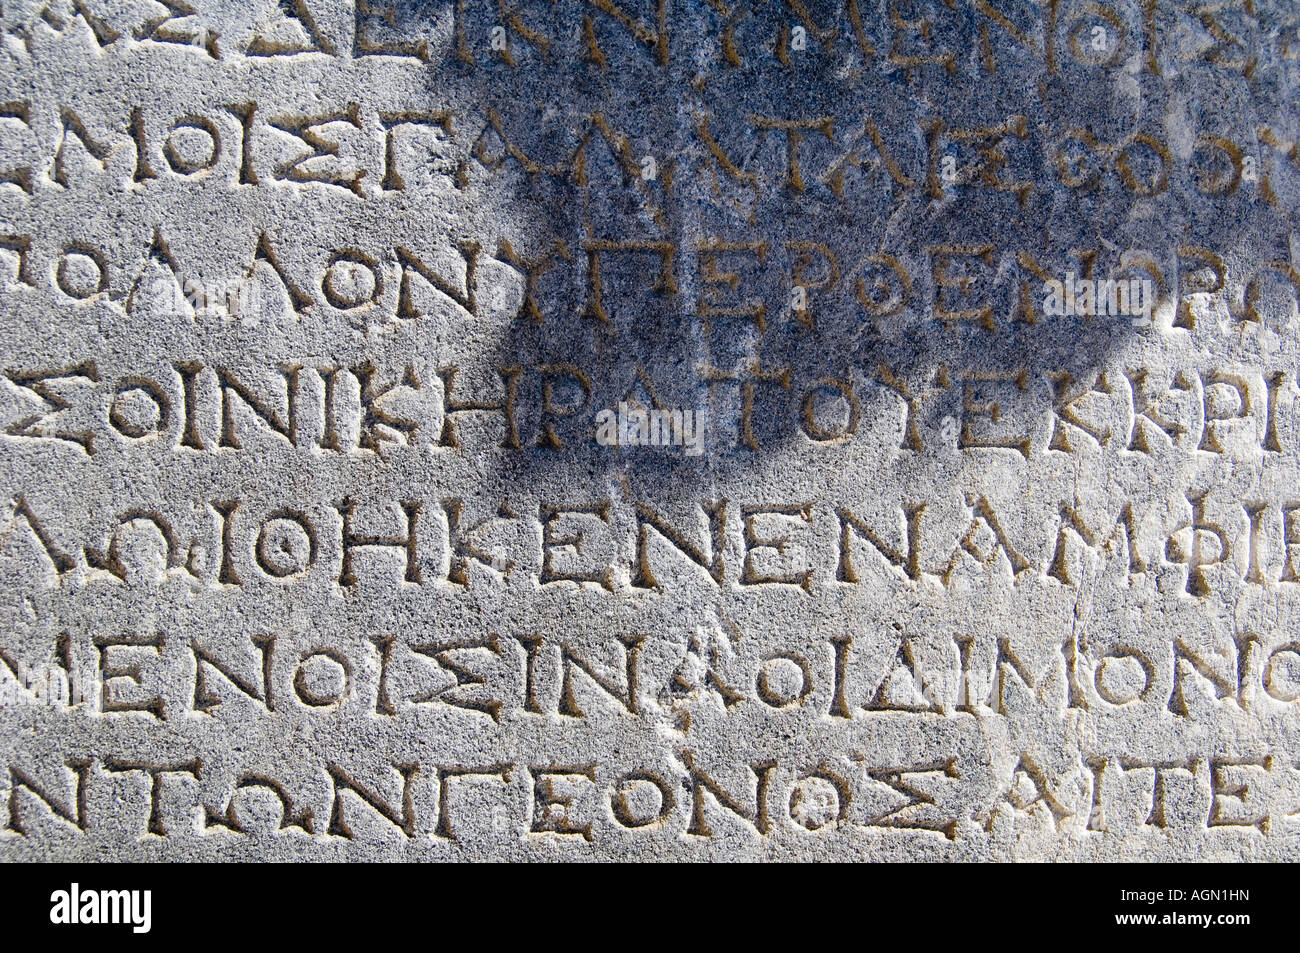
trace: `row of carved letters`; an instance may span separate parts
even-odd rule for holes
[[[330,252],[314,284],[282,261],[266,232],[259,235],[246,266],[233,277],[211,278],[181,264],[160,230],[156,230],[127,286],[112,270],[107,252],[78,240],[57,249],[38,249],[31,234],[0,235],[0,260],[6,264],[5,289],[11,293],[48,288],[78,305],[105,303],[130,315],[149,307],[179,319],[194,320],[202,310],[246,321],[271,317],[275,309],[254,296],[263,281],[274,287],[297,319],[326,303],[334,310],[373,322],[420,319],[441,311],[480,318],[511,309],[522,285],[524,295],[513,316],[541,325],[556,308],[546,291],[584,285],[580,316],[610,331],[627,320],[623,309],[609,300],[655,294],[669,307],[679,294],[678,246],[668,241],[581,239],[584,269],[562,239],[540,253],[521,254],[503,240],[492,259],[473,241],[440,251],[437,264],[398,244],[380,258],[355,247]],[[787,260],[782,272],[782,300],[772,301],[763,285],[772,248],[766,241],[711,239],[699,241],[692,260],[701,290],[694,313],[709,332],[742,323],[766,332],[773,314],[812,331],[823,308],[849,306],[863,318],[881,323],[913,312],[932,317],[947,328],[968,327],[997,332],[1003,311],[1009,321],[1033,326],[1052,317],[1042,309],[1050,281],[1071,283],[1066,299],[1082,324],[1105,321],[1133,324],[1130,316],[1117,316],[1120,285],[1136,280],[1149,282],[1148,311],[1170,311],[1169,329],[1194,330],[1208,322],[1212,303],[1220,299],[1231,322],[1239,327],[1274,322],[1300,299],[1300,272],[1288,261],[1258,261],[1249,275],[1233,275],[1219,255],[1203,246],[1180,246],[1164,265],[1146,251],[1116,255],[1105,275],[1102,249],[1071,249],[1066,266],[1044,265],[1042,252],[1006,251],[989,242],[924,247],[928,265],[923,286],[910,267],[888,252],[866,255],[844,271],[844,253],[811,239],[779,242]],[[1014,268],[1014,283],[993,281],[1005,266]],[[503,269],[515,271],[514,282],[484,275]],[[657,266],[644,268],[648,255]]]
[[[173,450],[199,453],[242,451],[247,441],[264,448],[267,440],[313,454],[387,452],[399,447],[461,448],[466,433],[490,420],[503,450],[562,449],[571,443],[592,440],[598,410],[641,401],[663,416],[651,373],[641,365],[624,381],[598,383],[578,365],[565,362],[499,368],[484,388],[467,386],[457,366],[440,367],[425,380],[412,364],[390,375],[367,363],[351,368],[289,365],[262,373],[273,386],[196,362],[176,362],[169,380],[134,373],[108,381],[91,360],[70,367],[5,371],[3,378],[19,401],[3,429],[6,439],[72,446],[93,457],[106,438],[123,447],[151,447],[160,439]],[[731,434],[748,450],[761,450],[757,420],[770,427],[784,408],[809,442],[826,446],[848,445],[874,421],[896,428],[902,413],[899,452],[1000,450],[1018,452],[1024,459],[1101,447],[1150,457],[1170,450],[1257,459],[1294,449],[1284,445],[1297,398],[1293,375],[1283,371],[1175,369],[1170,375],[1132,367],[1078,379],[1067,372],[1034,373],[1029,369],[951,373],[942,364],[922,377],[881,366],[835,378],[798,381],[789,367],[765,367],[757,361],[734,372],[704,367],[701,381],[714,408],[722,398],[742,397],[735,421],[703,413],[706,443],[713,449],[725,448]],[[947,414],[949,433],[930,434],[926,421]],[[520,431],[531,421],[537,430],[527,441]],[[869,416],[862,407],[867,402],[884,412]]]
[[[961,572],[1004,574],[1015,583],[1048,576],[1067,586],[1078,586],[1091,560],[1123,569],[1130,585],[1141,576],[1165,588],[1176,573],[1179,591],[1200,598],[1240,581],[1257,586],[1300,583],[1300,502],[1221,501],[1208,494],[1187,496],[1183,513],[1168,517],[1158,505],[1144,515],[1129,502],[1099,517],[1082,515],[1077,501],[1061,502],[1055,524],[1034,539],[1016,543],[986,497],[968,494],[955,521],[950,513],[932,519],[926,499],[894,508],[891,517],[870,519],[844,506],[816,506],[812,503],[736,505],[724,499],[701,502],[695,520],[708,528],[692,533],[639,501],[625,513],[608,500],[587,504],[540,504],[535,516],[516,513],[504,502],[494,515],[468,527],[461,498],[447,497],[431,506],[410,498],[380,509],[381,533],[358,528],[358,503],[351,497],[313,512],[278,505],[250,518],[237,499],[210,503],[211,527],[189,541],[156,505],[125,510],[109,528],[107,541],[67,550],[65,527],[55,532],[20,494],[7,521],[4,552],[13,552],[26,527],[42,561],[41,577],[56,585],[70,576],[90,581],[156,585],[169,577],[236,587],[251,583],[303,584],[328,578],[344,589],[357,586],[359,567],[371,582],[468,587],[524,570],[536,585],[575,584],[615,594],[625,589],[663,589],[663,582],[690,566],[689,575],[717,586],[778,586],[811,593],[816,585],[854,585],[886,575],[912,583],[950,585]],[[540,550],[525,553],[518,542],[500,544],[500,533],[530,523]],[[833,581],[816,567],[809,553],[824,550]],[[728,514],[739,509],[743,533],[728,531]],[[622,533],[635,538],[634,552],[620,557]],[[1037,567],[1025,553],[1043,556]]]
[[[1013,540],[987,497],[968,494],[956,517],[927,515],[931,500],[905,503],[885,519],[870,519],[844,506],[816,506],[812,503],[736,505],[724,499],[701,502],[695,520],[708,526],[694,535],[642,502],[623,513],[609,499],[589,504],[540,504],[535,516],[516,513],[504,502],[493,516],[468,527],[461,498],[447,497],[431,506],[410,498],[380,509],[383,533],[358,528],[358,501],[348,498],[313,512],[278,505],[250,518],[237,499],[210,503],[211,529],[186,543],[178,525],[154,505],[125,510],[109,528],[106,544],[86,544],[67,553],[66,528],[55,532],[20,494],[7,522],[5,552],[12,552],[25,526],[56,581],[72,575],[91,581],[159,582],[172,576],[236,587],[255,581],[302,583],[327,577],[345,589],[358,585],[357,567],[373,579],[389,579],[399,566],[401,584],[468,586],[485,572],[500,579],[524,567],[535,584],[569,583],[606,590],[663,588],[660,580],[693,565],[692,574],[715,585],[780,586],[808,592],[828,582],[809,557],[812,550],[831,550],[835,584],[855,585],[884,573],[912,582],[950,585],[960,570],[1005,573],[1015,582],[1046,576],[1076,587],[1090,558],[1125,569],[1130,584],[1140,576],[1163,581],[1171,569],[1180,573],[1179,591],[1201,598],[1237,580],[1260,586],[1300,582],[1300,502],[1220,501],[1207,494],[1187,496],[1183,514],[1162,518],[1160,506],[1143,515],[1129,502],[1097,518],[1070,501],[1060,503],[1055,525],[1026,545]],[[517,544],[489,544],[485,538],[530,522],[540,550],[526,553]],[[622,532],[635,537],[634,553],[620,559]],[[728,531],[728,514],[739,509],[743,534]],[[1044,564],[1036,567],[1024,553],[1041,552]],[[389,556],[387,563],[372,561],[381,550]],[[157,555],[140,559],[141,545]],[[824,540],[829,526],[835,528],[834,541]]]
[[[915,191],[939,201],[968,186],[1013,194],[1023,205],[1044,181],[1083,191],[1118,188],[1138,198],[1160,195],[1181,177],[1199,194],[1215,199],[1254,191],[1272,206],[1283,208],[1274,181],[1283,170],[1300,171],[1296,144],[1262,121],[1248,142],[1204,132],[1181,159],[1156,132],[1138,131],[1109,142],[1084,127],[1070,127],[1038,148],[1026,117],[1018,114],[988,126],[956,126],[937,116],[921,121],[919,137],[872,118],[798,117],[747,114],[742,121],[748,141],[772,138],[785,147],[770,174],[762,174],[736,161],[705,112],[696,114],[689,131],[699,149],[679,148],[672,154],[639,153],[632,143],[659,137],[618,128],[602,111],[574,115],[567,131],[555,130],[529,145],[522,129],[491,106],[484,115],[455,116],[450,109],[375,109],[352,102],[331,113],[270,115],[254,101],[162,120],[135,106],[125,133],[95,127],[69,106],[59,110],[56,124],[34,114],[30,101],[0,103],[0,133],[24,156],[0,171],[0,180],[29,193],[94,185],[111,166],[141,190],[162,179],[202,183],[222,168],[233,186],[280,184],[330,187],[367,200],[422,186],[421,175],[465,190],[470,181],[469,161],[492,173],[509,163],[526,173],[585,188],[628,188],[662,220],[662,206],[683,176],[674,156],[699,152],[693,174],[715,189],[724,181],[758,196],[782,189],[791,197],[829,201],[853,196],[850,177],[881,171],[900,195]],[[57,127],[57,145],[46,144],[36,130]],[[597,179],[603,160],[613,164],[614,180]],[[477,130],[468,146],[458,138],[458,129]],[[121,164],[134,156],[134,170]],[[836,126],[849,130],[837,139]]]
[[[998,0],[980,0],[962,6],[906,0],[843,0],[832,13],[815,18],[800,0],[786,0],[760,12],[761,0],[718,1],[699,9],[710,14],[704,26],[724,65],[735,69],[773,61],[788,69],[814,53],[856,56],[907,72],[929,68],[951,76],[967,59],[964,51],[935,40],[936,33],[950,26],[965,35],[978,24],[979,70],[995,74],[999,56],[1035,60],[1051,75],[1066,61],[1087,67],[1116,69],[1131,61],[1146,73],[1162,74],[1162,60],[1204,64],[1252,78],[1260,58],[1270,53],[1285,60],[1300,56],[1300,31],[1292,18],[1273,29],[1250,2],[1164,4],[1143,0],[1136,6],[1079,0],[1054,0],[1034,6],[1029,22]],[[455,0],[412,6],[356,0],[350,24],[316,20],[310,0],[291,0],[232,39],[212,15],[173,0],[155,2],[158,13],[125,17],[96,0],[74,0],[70,5],[47,1],[30,21],[9,30],[30,50],[45,42],[79,38],[99,49],[139,46],[184,48],[217,61],[235,54],[257,58],[312,54],[339,55],[350,32],[352,56],[383,55],[431,61],[439,49],[466,65],[498,61],[514,68],[523,61],[552,60],[571,34],[583,60],[605,70],[622,42],[640,50],[638,68],[650,62],[665,69],[690,46],[689,61],[697,61],[699,30],[671,30],[672,14],[668,0],[656,0],[648,10],[604,0],[587,0],[561,12],[553,7]],[[1177,33],[1199,34],[1201,41],[1189,52],[1167,53],[1159,38]]]
[[[908,764],[879,764],[858,753],[803,767],[770,759],[713,768],[692,749],[676,752],[680,768],[611,768],[599,763],[393,764],[377,782],[360,779],[331,760],[319,766],[309,789],[294,791],[271,772],[251,771],[224,779],[223,792],[213,798],[211,770],[200,758],[161,763],[121,755],[67,763],[61,791],[36,780],[24,765],[9,764],[9,817],[3,833],[20,838],[48,832],[52,824],[74,833],[95,835],[102,825],[91,813],[97,789],[115,791],[120,811],[113,828],[121,830],[120,806],[140,815],[136,836],[141,843],[159,838],[246,835],[398,838],[449,841],[488,820],[499,839],[524,820],[526,834],[594,839],[596,830],[651,833],[664,828],[704,839],[739,826],[760,837],[782,832],[909,831],[952,840],[1019,824],[1086,835],[1128,829],[1158,833],[1172,828],[1231,829],[1256,837],[1291,825],[1297,817],[1295,785],[1300,773],[1281,757],[1217,757],[1145,762],[1137,758],[1084,757],[1072,771],[1050,777],[1029,754],[1021,754],[1008,781],[994,780],[988,767],[941,756]],[[964,789],[975,788],[981,802],[974,809],[954,804]]]
[[[868,642],[893,648],[868,660],[847,634],[743,658],[722,632],[697,629],[685,645],[663,642],[646,662],[647,636],[605,636],[596,652],[565,638],[533,634],[472,636],[426,641],[417,636],[375,636],[368,648],[346,651],[293,637],[255,636],[241,651],[217,650],[195,638],[98,635],[82,646],[65,634],[54,640],[49,663],[30,667],[1,651],[4,705],[39,705],[103,717],[150,717],[174,722],[230,706],[230,717],[241,718],[252,712],[338,717],[338,712],[399,718],[446,705],[496,723],[534,716],[567,718],[658,717],[676,712],[679,726],[689,727],[691,709],[727,714],[746,708],[849,720],[884,711],[932,716],[997,715],[1017,717],[1034,710],[1113,712],[1148,718],[1203,718],[1232,712],[1277,713],[1300,703],[1300,642],[1239,632],[1231,649],[1187,644],[1182,637],[1094,645],[1071,632],[1046,662],[1032,658],[1006,638],[977,640],[969,634],[940,639],[894,632]]]

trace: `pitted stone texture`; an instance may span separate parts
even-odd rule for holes
[[[0,107],[0,455],[5,487],[0,536],[0,857],[7,859],[1286,859],[1300,840],[1300,431],[1297,415],[1297,21],[1288,4],[809,2],[285,2],[177,4],[45,0],[4,5]],[[1151,289],[1136,314],[1050,314],[1048,285],[1111,280]],[[638,446],[637,414],[654,412],[679,440]]]

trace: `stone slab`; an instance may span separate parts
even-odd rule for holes
[[[0,848],[2,860],[793,859],[928,860],[1294,859],[1300,840],[1300,419],[1297,409],[1300,21],[1290,3],[856,0],[502,0],[211,2],[5,2],[0,19]]]

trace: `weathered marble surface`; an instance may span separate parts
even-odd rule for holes
[[[0,699],[0,859],[68,859],[1289,859],[1300,843],[1300,495],[1296,214],[1300,20],[1290,3],[707,0],[196,3],[6,2],[0,15]],[[1149,316],[1045,314],[1046,281],[1069,276],[1147,280],[1158,298]],[[700,448],[605,445],[597,416],[622,405],[688,412],[702,428]]]

